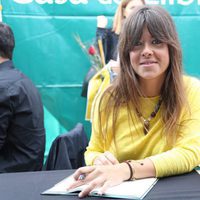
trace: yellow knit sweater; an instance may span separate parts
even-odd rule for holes
[[[150,123],[150,130],[147,135],[144,135],[143,129],[143,125],[137,117],[133,118],[134,124],[128,119],[127,108],[121,107],[117,121],[115,143],[112,136],[112,119],[109,119],[106,140],[106,142],[102,136],[98,131],[99,114],[95,114],[92,120],[92,132],[90,141],[85,154],[86,165],[92,165],[95,158],[100,154],[106,151],[110,151],[120,162],[131,159],[136,160],[147,158],[151,159],[155,166],[156,172],[156,176],[159,177],[173,175],[188,172],[200,163],[200,83],[197,79],[190,77],[184,77],[184,81],[186,88],[186,92],[191,113],[189,113],[187,108],[183,108],[179,121],[181,125],[177,132],[178,136],[174,145],[168,145],[166,138],[162,132],[163,130],[163,123],[161,119],[161,113],[162,109],[159,110],[155,118],[152,119]],[[141,98],[143,108],[142,113],[145,118],[149,116],[158,101],[159,97],[152,98]],[[94,110],[95,113],[98,113],[98,104],[99,98],[97,98]]]
[[[88,89],[87,100],[86,113],[85,118],[86,120],[90,120],[91,118],[91,112],[92,106],[96,96],[104,91],[106,87],[110,84],[110,75],[109,71],[107,67],[105,67],[97,73],[92,78],[89,82]]]

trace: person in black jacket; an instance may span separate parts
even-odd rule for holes
[[[45,135],[43,111],[43,107],[40,96],[36,88],[30,80],[21,72],[14,67],[12,60],[13,50],[15,45],[15,41],[13,32],[9,26],[3,23],[0,23],[0,94],[1,92],[0,99],[0,173],[7,172],[33,171],[42,169],[45,146]]]

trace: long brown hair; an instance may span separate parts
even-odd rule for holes
[[[116,33],[116,34],[120,34],[121,28],[122,28],[122,24],[124,20],[124,11],[126,7],[132,0],[122,0],[118,6],[114,16],[112,31]],[[145,4],[145,1],[143,0],[139,0],[144,4]]]
[[[168,45],[170,61],[166,72],[166,76],[160,93],[162,100],[162,109],[161,107],[162,119],[165,126],[164,128],[168,141],[173,142],[176,136],[176,131],[181,111],[186,102],[183,82],[182,77],[182,53],[176,30],[174,23],[168,12],[159,6],[144,6],[134,9],[133,13],[129,16],[124,25],[119,40],[120,72],[115,83],[105,91],[100,101],[99,108],[101,112],[102,101],[105,96],[109,96],[109,100],[107,102],[105,107],[106,111],[106,118],[107,124],[112,113],[113,119],[112,123],[113,129],[113,134],[115,134],[115,130],[118,113],[121,105],[126,105],[128,114],[131,116],[131,110],[137,111],[136,110],[140,109],[140,101],[139,97],[143,94],[140,90],[138,78],[132,66],[131,66],[129,54],[133,48],[140,39],[142,35],[144,27],[147,26],[148,30],[153,37]],[[102,133],[106,134],[105,128]],[[100,117],[100,127],[102,123]],[[99,116],[103,113],[99,112]],[[113,112],[110,111],[111,107]]]

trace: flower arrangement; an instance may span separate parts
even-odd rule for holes
[[[80,37],[79,36],[75,36],[75,38],[78,43],[81,47],[84,52],[86,53],[89,58],[92,65],[96,70],[97,71],[98,71],[103,68],[104,64],[105,64],[104,62],[104,58],[102,54],[101,55],[101,50],[100,50],[95,46],[97,45],[92,44],[88,45],[83,43]]]

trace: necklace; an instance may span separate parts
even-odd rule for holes
[[[150,127],[150,122],[156,115],[160,108],[162,101],[162,99],[159,99],[159,100],[154,109],[154,110],[147,119],[144,118],[140,112],[136,109],[137,114],[139,118],[143,121],[144,134],[146,135],[149,131]]]

